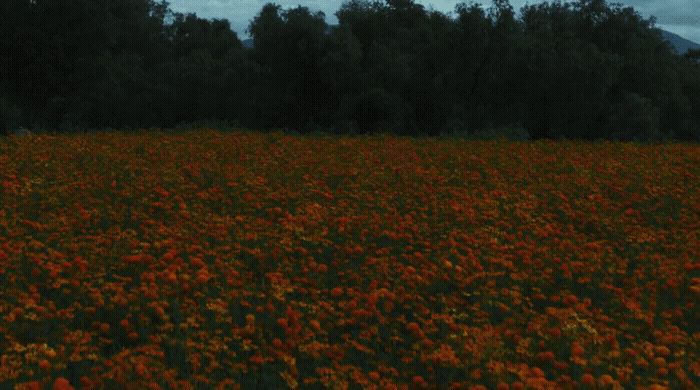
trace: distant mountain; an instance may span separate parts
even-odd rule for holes
[[[671,43],[673,47],[675,47],[679,55],[681,55],[686,53],[688,49],[700,49],[700,44],[694,42],[681,37],[677,35],[667,31],[661,30],[663,38]]]
[[[680,55],[685,54],[688,49],[700,49],[700,44],[686,39],[673,33],[660,29],[664,39],[670,42]],[[242,40],[242,47],[249,49],[253,48],[253,38],[249,39]],[[338,25],[329,25],[326,34],[330,33],[331,28]]]

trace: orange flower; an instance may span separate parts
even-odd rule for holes
[[[177,277],[175,273],[169,272],[166,277],[166,281],[172,284],[177,282]]]
[[[208,273],[209,272],[205,269],[199,269],[201,270],[197,271],[196,277],[196,281],[201,284],[203,284],[207,282],[209,280],[210,276]]]
[[[581,382],[587,387],[590,388],[594,388],[595,386],[595,381],[594,377],[590,374],[586,373],[588,374],[584,374],[581,378]]]
[[[419,386],[423,384],[424,382],[424,378],[423,380],[422,376],[414,376],[412,379],[412,381],[414,384]]]
[[[331,290],[331,296],[336,297],[338,297],[344,293],[342,292],[344,292],[342,287],[336,287]]]
[[[136,373],[140,376],[145,376],[147,373],[146,367],[141,363],[138,363],[135,367],[135,369]]]
[[[537,355],[537,359],[540,361],[549,361],[554,360],[555,356],[553,352],[549,351],[544,351],[546,352],[542,352]]]
[[[564,298],[564,303],[570,306],[577,303],[579,298],[574,295],[569,295]]]
[[[48,371],[49,370],[51,366],[47,359],[43,359],[39,362],[39,366],[40,370],[44,371]]]
[[[416,322],[412,322],[406,325],[406,330],[410,332],[414,333],[420,330],[420,326]]]
[[[378,372],[374,371],[369,373],[369,376],[372,381],[378,381],[380,378],[380,374]]]
[[[572,348],[571,353],[573,356],[582,356],[585,351],[583,347],[577,342],[573,342],[572,344]]]
[[[664,358],[662,357],[655,357],[653,361],[655,365],[661,367],[666,365],[666,362]]]
[[[530,375],[533,377],[540,378],[544,378],[545,376],[544,372],[538,367],[532,367],[530,371]]]
[[[70,385],[69,381],[62,377],[55,379],[53,386],[53,390],[75,390],[73,389],[75,388]]]
[[[255,320],[255,315],[251,314],[247,314],[246,317],[246,326],[254,326]]]
[[[669,356],[670,354],[670,350],[665,346],[656,346],[655,349],[655,353],[662,356]]]
[[[509,390],[509,385],[503,382],[500,382],[497,387],[497,390]]]
[[[615,381],[614,380],[611,375],[605,374],[601,376],[600,381],[601,385],[604,386],[608,386],[613,385]]]
[[[319,321],[315,320],[312,320],[308,323],[310,323],[311,328],[315,330],[315,331],[319,331],[321,328]]]
[[[28,390],[40,390],[41,388],[40,383],[36,381],[35,381],[25,384],[25,389]]]
[[[80,379],[81,385],[82,387],[80,388],[92,388],[92,382],[89,377],[85,376],[82,376]]]

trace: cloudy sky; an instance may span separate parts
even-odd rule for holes
[[[267,2],[272,2],[281,6],[281,10],[295,8],[299,5],[305,6],[312,12],[323,11],[325,15],[325,21],[329,24],[337,24],[337,19],[334,14],[341,6],[344,0],[169,0],[170,8],[175,12],[186,13],[195,13],[198,17],[208,19],[225,19],[229,20],[232,30],[236,32],[241,40],[251,38],[245,31],[249,25],[250,21],[256,16]],[[700,0],[607,0],[608,4],[620,3],[624,7],[632,6],[646,20],[653,14],[657,19],[656,26],[700,44]],[[415,3],[422,4],[428,11],[430,7],[445,14],[452,12],[452,17],[455,17],[455,5],[464,1],[438,0],[415,0]],[[541,0],[510,0],[511,4],[516,13],[516,17],[520,18],[520,8],[527,4],[539,4],[545,2]],[[475,1],[481,4],[482,9],[487,10],[492,4],[490,0]]]

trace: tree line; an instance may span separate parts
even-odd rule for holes
[[[409,0],[347,0],[335,14],[340,24],[329,29],[322,12],[312,13],[304,6],[285,10],[272,3],[265,4],[247,27],[255,47],[245,48],[227,20],[208,20],[172,12],[167,1],[141,0],[4,0],[0,7],[0,134],[11,134],[18,126],[64,132],[80,129],[168,128],[205,119],[253,129],[288,129],[303,133],[320,130],[337,134],[387,132],[398,135],[427,136],[474,133],[490,129],[504,129],[531,139],[580,139],[700,141],[700,50],[677,53],[662,37],[653,17],[645,21],[634,9],[598,0],[546,3],[524,6],[518,18],[508,0],[494,0],[486,11],[478,4],[457,4],[455,19]]]

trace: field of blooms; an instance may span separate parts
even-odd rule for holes
[[[700,146],[687,144],[648,145],[614,143],[429,140],[383,136],[339,138],[241,132],[223,133],[204,129],[183,134],[100,134],[73,136],[31,135],[0,140],[0,387],[12,389],[700,389]]]

